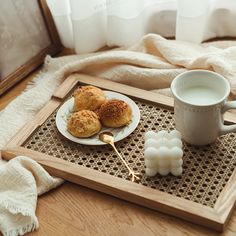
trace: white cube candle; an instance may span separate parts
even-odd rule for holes
[[[144,153],[146,169],[145,168],[146,175],[150,176],[154,176],[158,173],[161,175],[165,176],[170,173],[175,176],[181,175],[183,171],[182,164],[183,166],[183,158],[182,160],[183,154],[181,136],[180,131],[174,130],[169,133],[163,130],[157,133],[153,131],[148,131],[145,135],[145,151]]]
[[[145,149],[149,147],[158,147],[158,141],[154,140],[156,139],[151,138],[149,140],[148,138],[146,142],[145,140],[145,146],[144,144]]]
[[[150,176],[150,177],[154,176],[159,172],[154,168],[146,168],[145,171],[146,175]]]

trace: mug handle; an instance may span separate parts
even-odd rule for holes
[[[220,135],[222,135],[232,132],[236,132],[236,124],[232,125],[224,125],[223,122],[220,128]],[[228,101],[230,102],[226,102],[222,109],[221,113],[222,112],[223,115],[227,110],[233,109],[236,109],[236,101]]]

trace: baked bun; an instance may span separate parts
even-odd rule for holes
[[[104,126],[117,128],[115,127],[121,127],[129,123],[132,117],[132,111],[129,105],[125,102],[121,100],[116,99],[112,99],[105,103],[101,106],[98,113],[100,118],[100,120]]]
[[[92,86],[83,86],[81,87],[75,91],[73,95],[75,100],[74,103],[74,109],[73,107],[74,112],[84,110],[89,110],[94,111],[100,108],[101,105],[105,102],[106,102],[106,98],[104,92],[100,89],[96,87]]]
[[[87,110],[84,110],[73,113],[70,117],[69,117],[67,125],[67,129],[73,136],[81,138],[85,137],[89,137],[99,132],[101,128],[101,124],[97,115],[92,111]]]

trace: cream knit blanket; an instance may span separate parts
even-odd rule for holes
[[[29,158],[22,156],[20,156],[10,161],[0,165],[0,230],[4,235],[9,236],[22,235],[26,233],[34,230],[38,228],[38,221],[35,213],[37,200],[37,196],[40,195],[61,184],[63,181],[57,178],[52,177],[37,163]]]
[[[42,72],[31,86],[22,94],[9,104],[7,108],[0,113],[0,148],[3,148],[7,141],[28,121],[33,117],[36,113],[50,98],[53,92],[62,81],[65,78],[72,73],[79,72],[97,76],[156,92],[168,93],[168,89],[173,78],[180,73],[192,69],[204,69],[213,70],[228,79],[231,85],[232,94],[236,96],[236,41],[230,41],[207,43],[201,45],[197,45],[184,42],[179,42],[172,40],[167,40],[157,35],[150,34],[146,36],[139,42],[131,48],[125,49],[118,49],[85,55],[77,55],[58,58],[46,58],[45,66]],[[6,164],[0,165],[0,230],[6,235],[12,235],[23,234],[38,227],[38,223],[35,213],[37,195],[47,191],[61,183],[61,180],[54,179],[47,174],[38,164],[26,157],[18,157]]]
[[[132,47],[127,49],[119,49],[107,51],[100,53],[91,54],[80,56],[79,55],[60,58],[51,59],[49,65],[57,66],[58,62],[66,64],[58,70],[53,79],[61,80],[70,74],[75,72],[79,72],[104,78],[148,90],[153,90],[161,92],[165,89],[169,88],[172,80],[179,74],[187,70],[196,69],[201,69],[212,70],[222,75],[230,81],[232,94],[236,95],[236,41],[221,41],[203,44],[199,45],[180,41],[171,40],[167,40],[158,35],[150,34],[145,36],[142,40]]]

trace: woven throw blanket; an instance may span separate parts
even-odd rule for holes
[[[46,57],[45,61],[45,65],[42,71],[24,93],[19,96],[4,109],[0,114],[0,149],[3,148],[7,141],[28,121],[44,106],[60,83],[69,75],[76,72],[83,73],[104,78],[155,92],[169,94],[168,89],[175,76],[187,70],[196,69],[203,69],[212,70],[222,75],[229,80],[233,97],[236,95],[236,41],[220,41],[198,45],[179,41],[167,40],[157,35],[151,34],[145,36],[135,45],[130,48],[121,48],[107,51],[84,55],[76,55],[57,58]],[[4,235],[12,235],[23,234],[37,228],[38,223],[35,213],[36,203],[38,194],[45,192],[61,183],[61,180],[50,177],[38,164],[26,157],[19,157],[6,163],[0,165],[0,229]]]
[[[63,181],[57,178],[52,177],[36,162],[27,157],[20,156],[15,158],[10,161],[0,165],[0,230],[4,236],[11,236],[22,235],[26,233],[34,230],[38,228],[39,224],[35,213],[37,201],[37,196],[40,195],[61,184]]]

